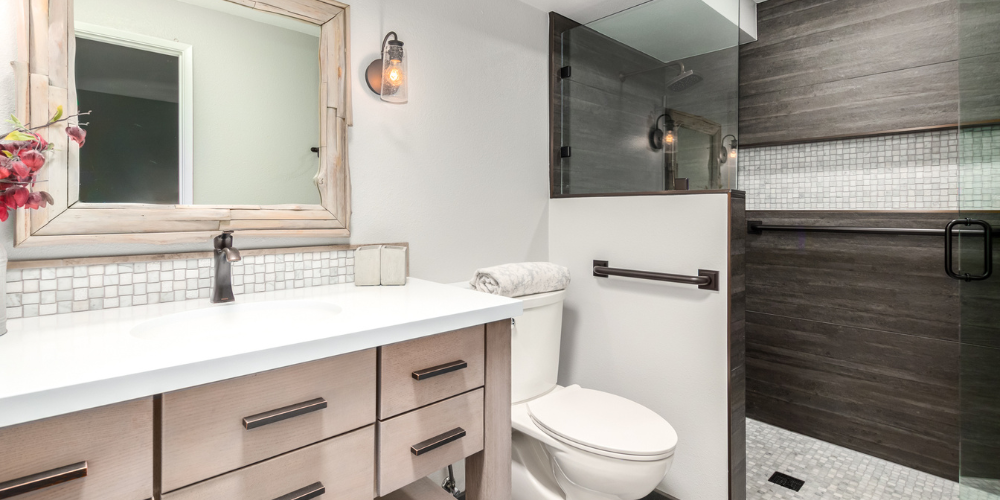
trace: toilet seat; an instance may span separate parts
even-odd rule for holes
[[[627,460],[646,461],[662,460],[672,456],[677,443],[677,434],[667,421],[651,410],[623,397],[574,385],[555,391],[526,403],[529,416],[539,429],[553,438],[570,446],[603,456]]]

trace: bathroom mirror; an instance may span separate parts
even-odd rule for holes
[[[82,149],[53,126],[47,137],[55,145],[34,189],[48,191],[56,201],[39,210],[18,210],[16,246],[118,241],[161,242],[205,241],[222,229],[260,236],[348,236],[350,208],[345,129],[351,120],[347,41],[349,6],[329,0],[49,0],[47,10],[30,0],[14,0],[19,8],[21,52],[14,64],[19,88],[17,114],[23,123],[41,122],[61,105],[69,115],[81,112],[87,135]]]

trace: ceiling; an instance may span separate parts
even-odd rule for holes
[[[756,4],[766,0],[519,0],[541,10],[558,13],[612,38],[665,62],[715,51],[756,40]]]
[[[732,0],[714,1],[725,8],[735,7],[735,12],[722,12],[715,6],[709,5],[709,0],[653,0],[586,24],[589,28],[664,62],[674,61],[737,46],[740,40],[739,17],[739,5]],[[726,14],[730,14],[735,20],[731,20]]]
[[[585,24],[615,13],[649,1],[650,0],[519,0],[524,3],[546,12],[555,12],[581,23]],[[706,0],[706,3],[719,3],[718,1]],[[756,3],[761,3],[767,0],[752,0]]]

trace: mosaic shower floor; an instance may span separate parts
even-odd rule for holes
[[[747,419],[747,500],[822,499],[867,500],[1000,500],[1000,496],[963,486],[961,497],[957,483],[851,450],[756,421]],[[798,492],[767,481],[776,471],[806,481]]]

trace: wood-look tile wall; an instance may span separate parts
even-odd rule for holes
[[[959,89],[959,0],[770,0],[758,5],[758,41],[741,46],[740,55],[740,142],[745,145],[862,134],[958,123]]]
[[[747,413],[749,417],[953,480],[958,478],[960,414],[959,399],[960,352],[975,350],[981,357],[1000,361],[1000,279],[995,278],[970,288],[944,275],[942,238],[922,236],[783,232],[747,236]],[[941,228],[959,214],[942,212],[749,211],[746,218],[774,224]],[[981,424],[975,450],[962,457],[965,464],[977,463],[985,473],[1000,473],[1000,440],[994,424]],[[1000,377],[993,377],[970,389],[981,398],[975,411],[965,413],[983,422],[1000,417]],[[1000,226],[1000,213],[972,215]],[[987,362],[964,366],[968,370],[991,370]],[[994,260],[1000,263],[1000,249],[994,250]],[[976,343],[992,346],[981,350]],[[979,245],[966,245],[971,252]]]
[[[744,500],[746,496],[746,382],[746,324],[745,320],[746,306],[746,201],[745,192],[733,191],[730,196],[730,219],[729,306],[730,381],[729,386],[730,458],[730,500]]]

